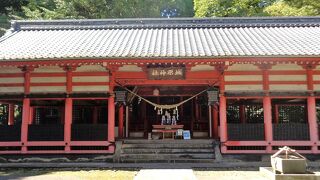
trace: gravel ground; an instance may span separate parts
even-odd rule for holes
[[[138,171],[136,170],[79,170],[75,169],[71,170],[43,169],[23,169],[15,170],[9,169],[11,170],[0,170],[0,180],[14,179],[33,180],[89,180],[129,180],[134,178]]]
[[[67,179],[76,180],[105,180],[131,180],[137,175],[139,170],[135,169],[129,170],[108,170],[98,169],[94,170],[86,169],[0,169],[0,180],[14,179],[33,180],[63,180]],[[198,180],[210,180],[214,179],[223,180],[265,180],[269,179],[265,177],[259,172],[258,168],[217,168],[213,169],[212,168],[208,169],[194,169],[193,173]],[[313,171],[317,171],[317,175],[319,173],[320,169],[310,169]],[[175,178],[174,180],[179,180]]]
[[[196,169],[195,168],[194,173],[198,180],[211,180],[213,179],[224,180],[269,180],[267,177],[263,176],[263,174],[259,172],[259,168],[217,168],[215,169]],[[308,170],[317,173],[315,174],[320,174],[320,168],[312,168],[314,169],[309,168]]]
[[[235,180],[233,179],[240,180],[269,180],[269,179],[261,175],[259,171],[257,170],[253,171],[235,170],[211,170],[209,171],[194,171],[194,173],[198,180],[210,180],[214,179],[223,180]]]

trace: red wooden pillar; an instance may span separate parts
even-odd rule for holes
[[[114,91],[113,91],[115,83],[115,69],[116,71],[117,67],[108,67],[109,73],[109,90],[110,96],[108,99],[108,141],[112,143],[113,142],[115,142],[115,131],[114,133],[115,125],[115,112],[114,95]],[[113,148],[114,146],[110,147]]]
[[[226,98],[224,94],[225,92],[225,81],[223,73],[226,70],[227,66],[225,65],[219,65],[214,67],[219,73],[220,71],[221,75],[219,79],[220,80],[219,84],[220,94],[219,111],[220,125],[220,133],[221,151],[222,153],[226,153],[227,151],[227,146],[224,144],[226,143],[228,139],[227,130],[227,102]]]
[[[310,140],[313,144],[312,147],[312,153],[316,153],[318,151],[317,142],[319,140],[318,133],[318,127],[316,115],[316,108],[315,97],[311,96],[310,95],[307,99],[308,107],[308,119],[310,134]]]
[[[267,153],[271,153],[272,151],[272,144],[271,146],[273,139],[272,122],[272,115],[271,102],[271,98],[269,96],[265,96],[263,99],[263,103],[264,117],[264,122],[265,140],[266,140],[268,144],[266,149]]]
[[[28,132],[28,126],[30,119],[30,99],[28,98],[24,98],[23,101],[23,110],[22,114],[21,133],[21,141],[22,145],[21,150],[22,153],[26,153],[27,151]],[[31,67],[23,67],[22,70],[24,73],[24,94],[26,95],[30,94],[30,72],[35,68]]]
[[[27,151],[27,146],[26,146],[28,139],[28,126],[30,115],[30,100],[29,98],[25,98],[24,100],[23,98],[23,108],[22,117],[21,132],[21,136],[22,150],[21,148],[22,153],[26,153]]]
[[[119,122],[118,133],[119,138],[123,138],[123,130],[124,116],[124,106],[120,106],[119,111],[119,117],[118,115],[119,120],[118,118]]]
[[[114,101],[114,97],[113,95],[109,97],[108,102],[108,141],[111,142],[115,142],[114,127],[115,129],[115,108]]]
[[[8,121],[8,125],[13,125],[14,123],[14,110],[15,112],[14,107],[15,107],[14,104],[9,104],[9,110]]]
[[[263,97],[263,101],[264,119],[264,127],[265,139],[268,144],[266,148],[266,152],[269,153],[273,152],[272,151],[273,132],[272,123],[272,108],[271,99],[269,95],[269,88],[270,90],[269,83],[269,69],[271,69],[272,65],[262,64],[264,65],[259,65],[259,67],[262,71],[263,87],[264,93],[265,91],[265,96]]]
[[[317,141],[319,141],[318,128],[316,112],[316,100],[314,96],[313,95],[314,88],[313,81],[313,69],[316,67],[312,66],[305,66],[307,77],[307,83],[308,91],[310,92],[310,96],[307,99],[308,118],[309,129],[310,135],[310,140],[313,144],[311,149],[312,153],[317,153],[318,150]]]
[[[224,153],[226,152],[227,148],[224,144],[227,140],[227,125],[226,108],[226,98],[222,93],[220,96],[220,140],[222,144],[221,145],[221,152]]]
[[[240,121],[241,123],[245,123],[246,122],[245,111],[245,106],[244,105],[240,105],[239,109]]]
[[[71,98],[66,98],[65,101],[65,109],[64,116],[65,114],[64,130],[64,134],[65,150],[66,152],[70,152],[71,148],[70,149],[71,135],[72,115],[72,110],[73,102]]]
[[[213,107],[213,117],[212,115],[213,119],[213,124],[212,122],[213,126],[213,138],[216,139],[219,137],[218,128],[218,112],[219,114],[218,109],[218,108],[215,104]]]

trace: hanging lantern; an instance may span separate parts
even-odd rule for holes
[[[115,96],[115,102],[118,103],[122,104],[126,104],[126,99],[127,91],[123,90],[116,90],[115,92],[114,90]]]
[[[219,92],[217,88],[212,88],[207,91],[208,99],[208,105],[212,105],[218,102],[219,100],[218,101]]]

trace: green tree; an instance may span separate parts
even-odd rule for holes
[[[0,0],[0,38],[5,32],[5,30],[9,28],[9,19],[10,19],[14,18],[13,14],[19,14],[20,11],[22,6],[27,4],[27,0]]]
[[[273,0],[194,0],[194,4],[195,16],[198,17],[216,17],[249,16],[261,16],[265,15],[263,9],[267,6],[273,2]]]
[[[7,14],[13,11],[17,11],[21,10],[21,6],[25,5],[27,4],[27,0],[1,0],[0,3],[0,14]]]
[[[194,8],[196,17],[225,17],[232,16],[230,17],[238,16],[242,17],[251,16],[309,16],[320,15],[320,5],[319,0],[194,0]]]
[[[320,15],[320,4],[318,0],[280,0],[265,8],[264,11],[267,14],[271,16],[313,16]]]
[[[54,19],[77,18],[90,18],[88,19],[97,18],[131,18],[138,17],[142,18],[153,17],[161,17],[161,10],[165,8],[176,8],[179,12],[179,16],[188,17],[193,17],[193,0],[30,0],[29,4],[23,7],[23,11],[27,19]]]

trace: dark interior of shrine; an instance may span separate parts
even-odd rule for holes
[[[130,121],[129,130],[131,132],[144,132],[144,136],[146,137],[148,132],[152,132],[152,125],[160,125],[162,121],[162,116],[167,113],[168,113],[177,120],[177,125],[184,125],[183,129],[191,131],[191,135],[195,132],[204,132],[206,137],[208,137],[209,123],[209,110],[207,98],[207,93],[203,91],[203,93],[195,97],[184,103],[175,110],[164,110],[160,113],[159,109],[155,109],[152,105],[142,100],[137,97],[133,98],[130,104],[130,112],[129,116]],[[141,96],[154,103],[163,105],[166,104],[168,105],[175,104],[182,102],[186,100],[200,92],[208,88],[207,86],[148,86],[144,87],[137,87],[135,91]]]

